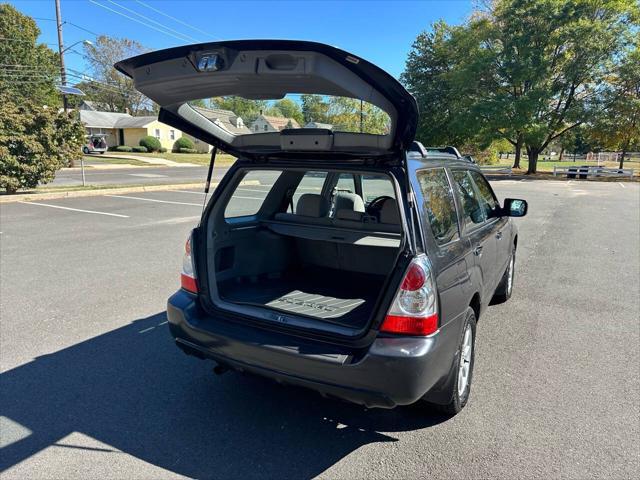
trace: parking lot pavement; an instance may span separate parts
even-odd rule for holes
[[[311,392],[237,374],[212,375],[211,364],[181,354],[168,336],[164,311],[166,299],[177,288],[184,240],[201,213],[202,194],[194,190],[80,198],[0,205],[0,469],[3,479],[16,478],[353,478],[634,478],[639,471],[640,405],[640,190],[638,184],[501,180],[492,182],[499,196],[528,199],[529,215],[517,221],[520,231],[514,295],[508,303],[490,308],[479,321],[474,381],[470,403],[460,415],[450,419],[411,407],[377,411],[323,398]],[[247,198],[258,194],[258,187],[245,191]]]
[[[85,179],[87,184],[95,185],[152,184],[169,184],[195,182],[203,182],[206,177],[208,167],[143,167],[108,169],[99,169],[85,168]],[[82,174],[80,169],[63,169],[57,172],[54,180],[48,185],[55,186],[77,186],[82,185]],[[222,178],[227,169],[226,167],[215,168],[214,179]]]

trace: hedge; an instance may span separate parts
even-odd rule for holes
[[[178,152],[176,153],[198,153],[198,150],[197,150],[193,148],[180,148]]]
[[[174,142],[173,149],[174,152],[188,153],[190,152],[181,152],[182,149],[194,149],[194,145],[193,143],[189,138],[185,137],[181,137]]]
[[[160,141],[156,138],[152,136],[145,136],[139,140],[139,145],[146,148],[146,151],[153,152],[159,151],[162,147]]]
[[[132,147],[128,146],[117,146],[115,149],[115,151],[122,152],[132,152]]]
[[[133,152],[144,153],[148,152],[148,149],[144,146],[136,146],[132,147],[132,149]]]
[[[167,148],[163,147],[162,147],[158,150],[160,154],[161,153],[165,153],[167,152]]]

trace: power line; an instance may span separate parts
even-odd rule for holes
[[[173,29],[159,22],[145,16],[139,13],[112,0],[106,0],[110,3],[118,7],[135,15],[144,19],[149,22],[151,22],[167,30],[185,38],[192,41],[198,41],[198,40],[188,35]]]
[[[94,0],[89,0],[89,2],[94,4],[102,8],[117,14],[135,22],[157,31],[173,37],[179,40],[184,42],[186,38],[182,38],[153,26],[149,24],[132,17],[121,12],[113,9]]]
[[[203,34],[210,37],[210,33],[204,31],[185,22],[162,11],[158,9],[139,0],[134,0],[139,4],[154,11],[155,12],[160,14],[185,26],[193,30]],[[219,38],[218,36],[213,38]]]

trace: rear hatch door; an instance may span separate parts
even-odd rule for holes
[[[316,42],[281,40],[240,40],[182,46],[148,53],[118,62],[114,67],[133,79],[138,90],[161,106],[159,120],[234,155],[252,159],[300,157],[300,153],[307,151],[309,158],[347,158],[353,156],[372,158],[389,158],[407,150],[414,138],[419,113],[415,100],[396,79],[372,63],[337,48]],[[191,100],[235,96],[253,100],[281,99],[288,94],[313,94],[358,99],[374,106],[389,115],[383,132],[372,134],[355,131],[342,131],[338,128],[290,128],[291,124],[279,131],[264,133],[231,131],[189,104]]]

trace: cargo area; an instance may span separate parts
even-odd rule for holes
[[[215,285],[214,297],[220,303],[257,307],[288,316],[300,316],[355,329],[363,328],[372,316],[388,275],[393,270],[402,241],[399,212],[396,200],[389,195],[395,193],[388,176],[369,176],[365,182],[371,198],[382,198],[367,211],[367,205],[360,195],[350,190],[356,190],[354,180],[339,173],[311,172],[286,172],[267,181],[261,176],[263,183],[272,185],[263,202],[262,208],[252,217],[235,217],[232,197],[225,209],[227,217],[219,213],[215,233],[214,252],[209,262],[210,284]],[[240,198],[255,194],[258,188],[246,185],[237,187]],[[297,193],[289,201],[281,199],[281,192],[293,192],[292,183]],[[270,213],[271,204],[276,211]]]

